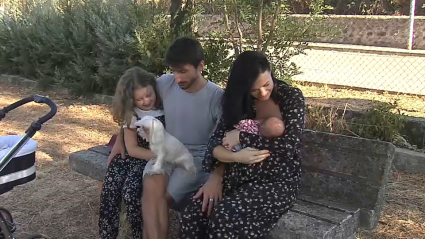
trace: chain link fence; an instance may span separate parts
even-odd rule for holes
[[[311,49],[306,50],[306,54],[294,56],[291,60],[300,67],[301,74],[294,76],[293,80],[353,87],[408,94],[425,95],[425,18],[419,16],[415,21],[415,35],[414,50],[407,50],[408,34],[408,17],[391,17],[385,16],[374,19],[370,17],[369,19],[350,16],[344,16],[346,25],[342,29],[342,36],[332,39],[320,39],[310,44]]]

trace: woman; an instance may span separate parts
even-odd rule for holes
[[[221,173],[214,173],[210,176],[215,179],[204,185],[189,203],[182,213],[181,238],[261,238],[268,234],[282,215],[286,213],[296,200],[299,187],[301,162],[300,157],[301,137],[304,127],[305,102],[301,91],[273,78],[268,60],[260,52],[248,51],[240,54],[233,64],[222,101],[223,113],[222,117],[209,141],[208,148],[203,164],[204,171],[211,172],[217,167],[222,168]],[[276,116],[283,120],[285,125],[285,133],[279,137],[268,138],[255,134],[237,131],[234,127],[242,119],[261,119]],[[237,152],[230,150],[240,144],[243,149]]]

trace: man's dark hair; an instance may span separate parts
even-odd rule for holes
[[[165,60],[167,65],[172,66],[177,66],[187,64],[193,65],[196,69],[198,67],[200,62],[204,60],[204,52],[202,47],[199,41],[190,37],[183,36],[185,37],[180,37],[175,40],[169,47],[166,53]]]

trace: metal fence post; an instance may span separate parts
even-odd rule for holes
[[[413,34],[414,36],[414,22],[415,10],[416,0],[411,0],[410,3],[410,11],[409,28],[409,35],[408,46],[408,50],[412,50],[413,43],[414,39]]]

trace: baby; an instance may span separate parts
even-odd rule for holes
[[[277,137],[278,137],[284,134],[285,128],[284,122],[280,119],[276,117],[269,117],[269,118],[258,120],[247,119],[239,121],[239,123],[234,127],[240,131],[254,134],[259,135],[270,138]],[[236,147],[235,145],[234,151],[238,151],[242,149],[241,145],[237,145]]]

